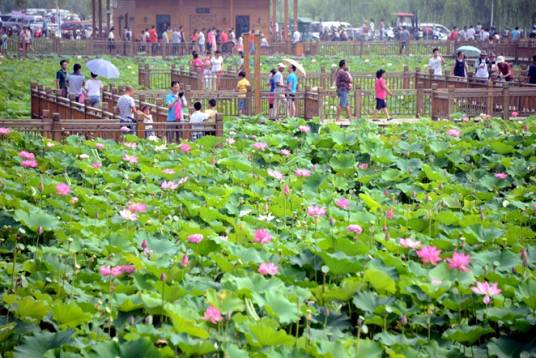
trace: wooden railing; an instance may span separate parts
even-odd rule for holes
[[[179,44],[165,43],[146,43],[138,41],[75,40],[52,38],[37,38],[32,41],[33,54],[84,55],[90,56],[106,54],[120,56],[182,56],[190,54],[197,47],[190,43]],[[324,41],[322,42],[304,42],[293,44],[287,42],[270,44],[267,48],[260,48],[261,54],[270,56],[275,55],[313,56],[317,55],[342,57],[380,55],[398,55],[400,50],[399,41],[350,41],[338,42]],[[444,55],[453,55],[456,49],[463,45],[473,45],[483,50],[505,56],[515,62],[528,60],[534,53],[536,49],[536,39],[523,39],[518,41],[503,40],[499,42],[461,41],[454,42],[450,41],[428,40],[410,41],[406,53],[414,55],[430,55],[433,48],[438,47]],[[17,39],[11,36],[8,40],[8,53],[18,53]]]
[[[445,88],[439,88],[434,83],[431,96],[432,119],[451,119],[455,113],[462,113],[469,116],[476,116],[483,114],[502,117],[507,120],[513,117],[518,116],[523,117],[536,115],[536,88],[532,87],[511,87],[507,84],[500,88],[491,86],[477,89],[456,88],[452,86]]]

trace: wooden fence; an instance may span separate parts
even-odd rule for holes
[[[494,87],[490,85],[486,88],[456,88],[452,85],[447,88],[439,88],[434,83],[431,95],[431,107],[433,119],[451,119],[454,114],[458,113],[462,113],[471,117],[479,115],[483,113],[492,116],[498,116],[507,120],[514,116],[518,116],[523,117],[536,115],[536,88],[532,87],[511,87],[507,84],[500,88]]]
[[[104,91],[103,96],[103,108],[90,107],[87,102],[83,104],[69,98],[62,97],[58,91],[49,89],[36,84],[31,84],[31,109],[32,119],[38,119],[48,123],[56,117],[50,114],[57,114],[57,119],[63,119],[53,132],[73,132],[79,133],[86,132],[93,135],[110,132],[110,136],[116,136],[120,134],[121,127],[125,125],[119,122],[116,108],[119,95],[116,89]],[[182,138],[191,139],[192,132],[200,132],[223,136],[223,115],[218,115],[213,123],[203,123],[201,128],[193,129],[189,122],[167,122],[168,109],[163,106],[163,101],[159,99],[152,103],[147,101],[141,96],[135,100],[138,108],[149,106],[153,119],[153,130],[158,137],[167,136],[169,141]],[[136,133],[141,136],[151,133],[146,130],[142,118],[137,118],[136,125]],[[88,124],[87,130],[84,123]],[[63,125],[68,122],[72,124]]]
[[[53,38],[36,38],[32,44],[34,54],[82,55],[93,56],[98,55],[131,56],[182,56],[190,54],[196,47],[191,43],[178,44],[166,43],[148,43],[132,41],[80,40],[73,40]],[[340,57],[382,55],[398,55],[400,47],[398,41],[346,41],[340,42],[324,41],[322,42],[302,42],[297,44],[285,43],[274,43],[267,47],[260,49],[261,53],[268,56],[279,55],[308,56],[335,56]],[[536,39],[523,39],[518,41],[502,40],[498,42],[464,41],[450,41],[428,40],[410,41],[406,53],[414,55],[426,55],[431,54],[432,49],[437,47],[446,55],[452,55],[459,46],[466,45],[472,45],[487,51],[502,55],[516,62],[521,61],[526,61],[536,53]],[[11,37],[8,41],[8,52],[13,53],[18,53],[17,38]]]

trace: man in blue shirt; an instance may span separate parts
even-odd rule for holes
[[[298,79],[296,73],[296,68],[293,64],[289,68],[289,74],[286,81],[287,89],[288,93],[287,104],[287,117],[295,117],[296,113],[295,102],[295,98],[298,86]]]
[[[514,41],[514,42],[519,40],[521,36],[521,31],[520,33],[519,27],[516,26],[512,31],[511,34],[512,41]]]
[[[166,96],[165,100],[165,104],[168,109],[167,122],[178,122],[182,121],[183,103],[182,99],[183,95],[180,91],[180,83],[177,81],[172,81],[171,86],[171,91]],[[175,136],[178,138],[180,138],[179,130],[175,133],[168,131],[168,141],[173,141]],[[177,126],[168,126],[168,128],[175,127]]]

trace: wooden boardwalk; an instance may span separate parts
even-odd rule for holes
[[[374,120],[376,119],[358,119],[361,120],[365,120],[376,124],[380,126],[386,126],[393,125],[408,124],[417,123],[427,119],[421,118],[393,118],[392,120],[380,119]],[[344,119],[339,121],[331,120],[322,120],[321,123],[323,125],[327,124],[334,123],[342,127],[347,127],[351,125],[351,121]]]

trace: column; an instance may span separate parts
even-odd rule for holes
[[[92,38],[95,38],[96,30],[96,0],[92,0]]]
[[[99,3],[97,3],[98,7],[98,24],[97,29],[98,29],[96,38],[100,39],[102,34],[102,12],[102,0],[95,0]]]
[[[272,9],[271,24],[272,36],[271,40],[272,42],[276,42],[277,40],[276,25],[277,21],[277,0],[273,0],[271,1],[272,5]]]
[[[110,0],[106,0],[106,28],[107,32],[109,32],[111,27],[111,15]],[[121,33],[121,31],[119,28],[119,33]]]
[[[294,0],[294,7],[293,11],[294,21],[294,30],[295,32],[298,27],[298,0]]]
[[[236,35],[236,33],[237,29],[235,29],[234,6],[234,0],[230,0],[229,13],[229,27],[234,29]],[[226,30],[228,30],[227,28]],[[238,34],[237,35],[238,37]]]
[[[284,0],[284,16],[283,31],[283,35],[284,41],[288,41],[288,31],[289,13],[289,9],[288,0]]]

